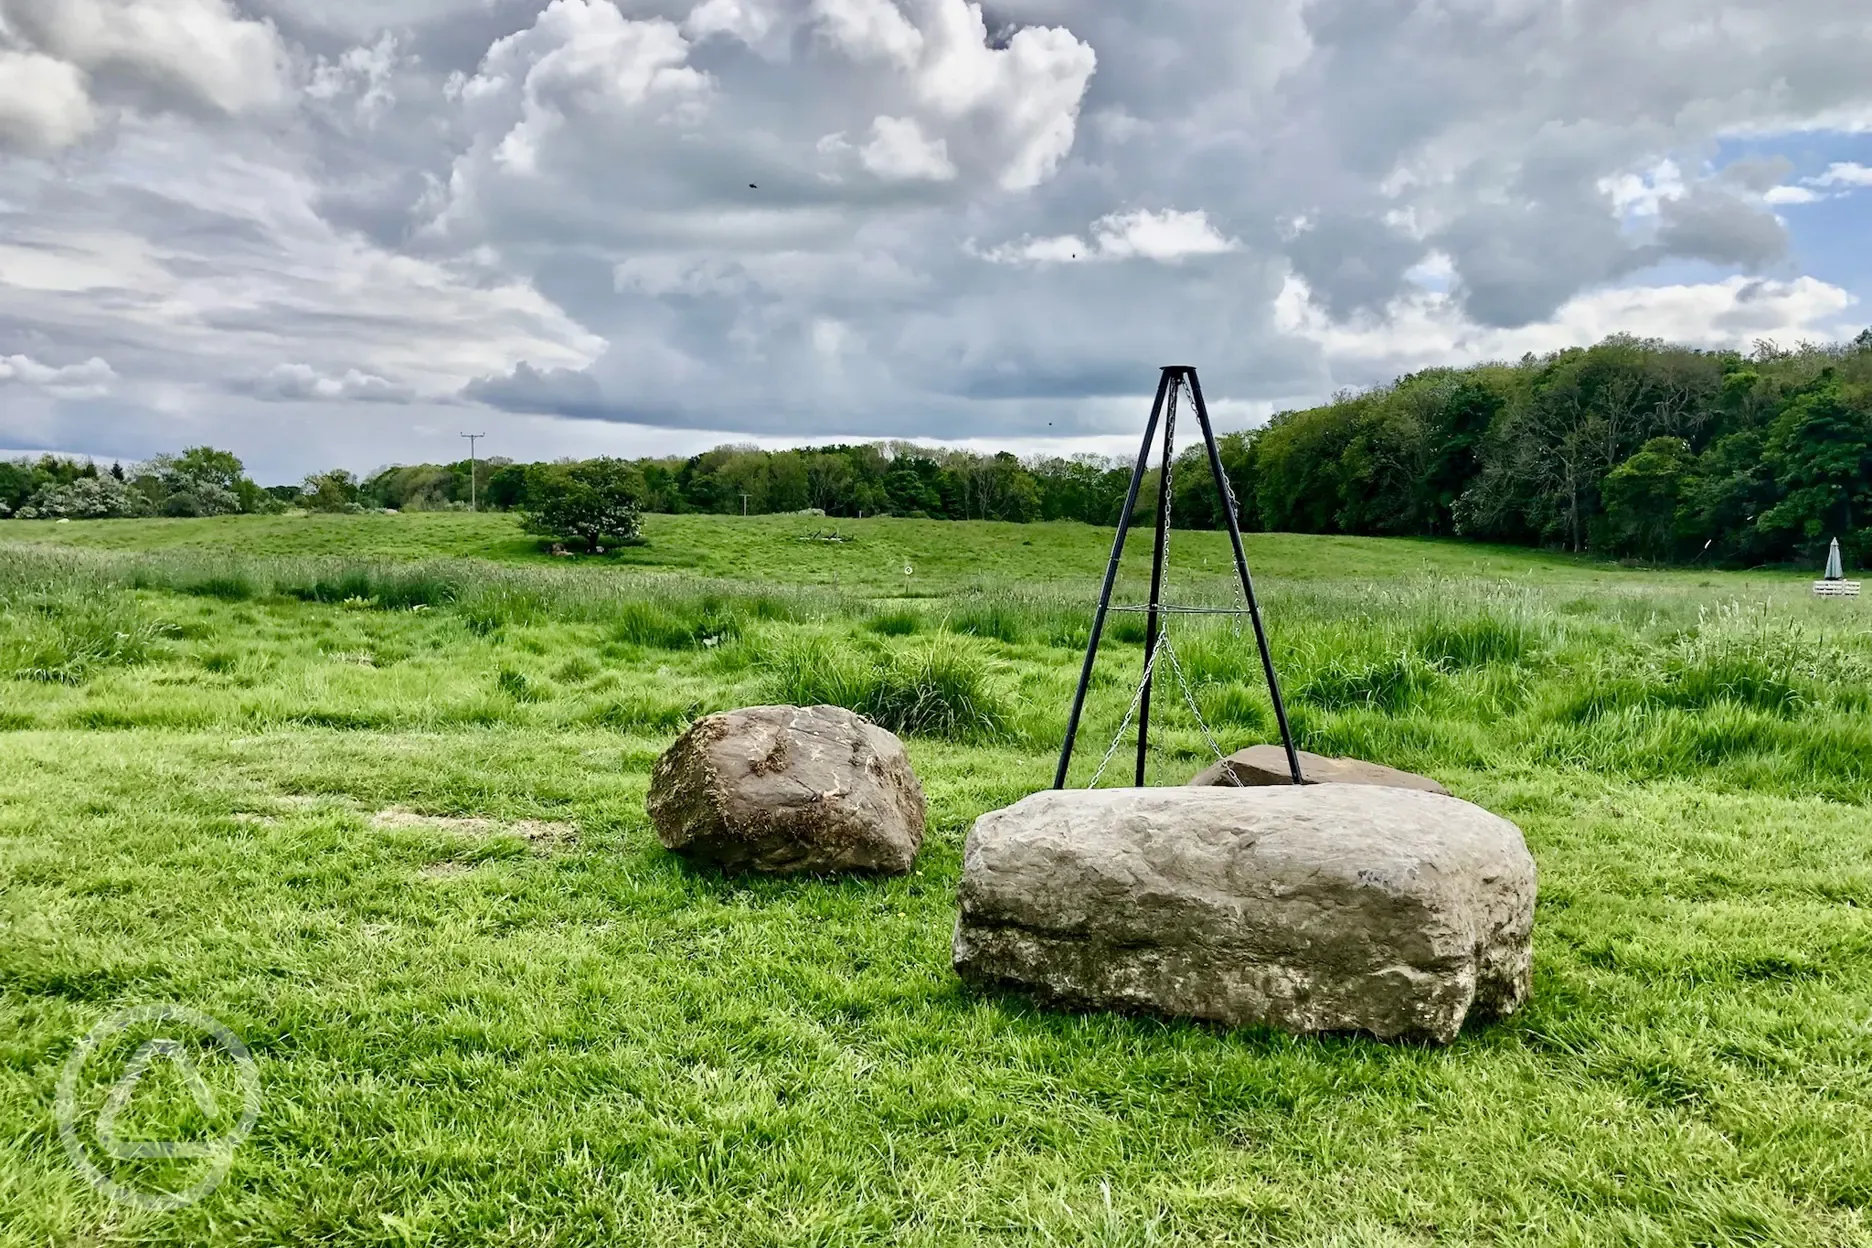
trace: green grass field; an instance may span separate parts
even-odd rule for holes
[[[1872,603],[1813,600],[1796,576],[1650,572],[1460,543],[1249,536],[1301,744],[1423,771],[1523,826],[1542,872],[1533,1003],[1443,1050],[1049,1010],[963,988],[948,966],[960,845],[974,816],[1048,785],[1110,532],[1074,525],[650,517],[646,544],[603,559],[551,560],[506,517],[459,514],[0,525],[0,947],[0,1244],[1263,1244],[1854,1245],[1872,1235]],[[696,714],[765,700],[841,701],[902,731],[931,800],[931,831],[915,873],[889,881],[751,880],[696,873],[660,850],[641,806],[650,762]],[[225,1182],[202,1202],[161,1214],[111,1204],[66,1159],[54,1110],[59,1073],[81,1037],[120,1006],[174,1001],[223,1019],[254,1052],[264,1105]],[[1224,750],[1273,737],[1252,643],[1221,617],[1197,617],[1172,633],[1187,690],[1162,693],[1152,783],[1178,783]],[[1137,616],[1118,617],[1087,715],[1074,781],[1089,782],[1127,707],[1143,654]],[[1229,602],[1225,539],[1175,534],[1177,597]],[[155,1182],[184,1172],[133,1160],[125,1174]],[[1141,540],[1120,594],[1140,596]]]

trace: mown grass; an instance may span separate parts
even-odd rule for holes
[[[1441,1051],[1050,1011],[963,989],[947,966],[961,839],[974,816],[1049,784],[1097,580],[1052,583],[1053,548],[1027,547],[1031,576],[930,575],[927,596],[788,578],[777,558],[739,580],[637,569],[206,552],[0,552],[0,1242],[660,1244],[1851,1244],[1871,1241],[1872,865],[1865,834],[1872,791],[1872,619],[1861,604],[1806,600],[1801,584],[1520,564],[1511,575],[1443,576],[1400,545],[1392,577],[1340,574],[1324,546],[1261,583],[1290,709],[1304,746],[1422,770],[1524,826],[1542,871],[1532,1006]],[[641,807],[650,762],[698,714],[775,699],[847,704],[902,732],[931,799],[931,833],[915,873],[893,881],[729,880],[685,868],[657,846]],[[266,1107],[226,1184],[203,1204],[162,1216],[112,1208],[66,1162],[51,1111],[58,1071],[79,1035],[121,1005],[176,1000],[224,1018],[260,1060]],[[1229,617],[1182,617],[1154,711],[1153,783],[1177,783],[1225,750],[1272,736],[1252,634]],[[1143,661],[1140,619],[1108,635],[1073,775],[1084,784],[1111,742]],[[1193,576],[1178,598],[1229,602],[1228,586]],[[576,835],[529,841],[529,821],[571,826]],[[719,522],[734,540],[758,546],[760,524]],[[421,816],[484,820],[472,834]]]

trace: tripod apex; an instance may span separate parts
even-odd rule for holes
[[[1167,373],[1170,372],[1187,373],[1196,371],[1194,366],[1186,365],[1167,365],[1162,367],[1162,371]]]

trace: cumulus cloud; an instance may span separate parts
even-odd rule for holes
[[[172,109],[233,117],[283,103],[290,93],[289,55],[272,24],[244,17],[226,0],[0,0],[0,135],[31,151],[64,148],[92,131],[99,106],[123,105],[156,110]]]
[[[922,31],[912,24],[890,0],[812,0],[811,8],[820,33],[829,43],[858,60],[878,60],[894,64],[905,71],[914,68],[923,53],[925,41]]]
[[[1664,255],[1701,259],[1717,264],[1730,264],[1757,271],[1782,257],[1788,249],[1787,230],[1777,218],[1721,190],[1703,187],[1660,204],[1658,247]]]
[[[12,382],[40,389],[54,396],[64,398],[94,398],[107,394],[117,378],[111,366],[101,358],[93,357],[79,364],[57,367],[46,365],[24,355],[0,356],[0,383]]]
[[[914,119],[881,116],[875,119],[872,140],[858,152],[865,169],[888,181],[948,181],[956,178],[957,170],[949,158],[946,141],[927,137]]]
[[[355,369],[347,369],[341,374],[326,374],[306,364],[282,364],[260,377],[235,387],[258,398],[274,401],[301,401],[310,400],[408,403],[417,396],[411,387],[398,385],[380,376]]]
[[[110,395],[77,403],[14,379],[6,422],[88,423],[96,438],[141,438],[212,411],[239,437],[330,447],[329,429],[416,445],[468,400],[545,446],[538,420],[676,446],[643,426],[787,436],[906,434],[1037,438],[1104,433],[1169,360],[1200,363],[1219,410],[1250,413],[1431,362],[1572,340],[1600,326],[1708,340],[1851,333],[1853,265],[1802,208],[1872,185],[1855,127],[1872,123],[1872,27],[1839,0],[1727,0],[1719,23],[1696,1],[1173,0],[1153,7],[1102,0],[12,0],[0,3],[0,199],[0,358],[111,361]]]
[[[325,102],[348,101],[357,118],[367,123],[375,122],[396,100],[392,79],[404,61],[396,33],[386,32],[374,44],[351,47],[334,59],[320,57],[306,86],[306,93],[312,99]]]
[[[1830,165],[1824,174],[1809,180],[1810,185],[1825,187],[1863,187],[1872,186],[1872,167],[1852,162],[1837,162]]]
[[[1855,162],[1834,162],[1821,174],[1803,179],[1797,184],[1772,185],[1763,194],[1764,203],[1775,206],[1804,205],[1841,197],[1872,185],[1872,168]]]
[[[1137,210],[1106,215],[1093,224],[1089,243],[1076,234],[1026,239],[975,252],[983,259],[999,264],[1031,264],[1090,263],[1142,259],[1172,265],[1192,257],[1211,256],[1240,249],[1239,242],[1222,236],[1203,211]]]
[[[498,408],[520,412],[541,412],[576,417],[603,419],[617,417],[622,406],[618,401],[607,399],[603,389],[592,375],[583,371],[563,369],[540,369],[523,362],[505,376],[492,375],[476,379],[464,387],[463,397]]]
[[[1336,376],[1369,380],[1437,366],[1506,359],[1591,344],[1615,333],[1629,333],[1714,349],[1745,349],[1761,338],[1787,343],[1837,338],[1849,325],[1842,317],[1859,303],[1848,291],[1808,276],[1784,282],[1736,276],[1717,282],[1612,289],[1574,297],[1547,320],[1507,329],[1477,324],[1464,314],[1461,303],[1446,293],[1421,291],[1398,300],[1380,316],[1361,317],[1349,322],[1335,320],[1316,302],[1303,279],[1289,279],[1276,301],[1281,328],[1320,346]]]
[[[457,87],[471,121],[490,140],[493,165],[522,176],[538,171],[543,147],[555,141],[576,143],[579,136],[562,133],[574,119],[583,124],[619,123],[682,116],[706,96],[710,84],[706,75],[685,64],[691,47],[674,24],[664,20],[628,21],[609,0],[554,0],[529,29],[496,41],[477,72]]]
[[[89,96],[83,74],[75,65],[35,52],[11,50],[0,45],[0,147],[13,147],[37,154],[67,147],[91,133],[97,123],[96,111]]]

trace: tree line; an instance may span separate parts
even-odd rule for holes
[[[1872,329],[1850,343],[1782,349],[1764,342],[1749,352],[1704,351],[1619,335],[1589,347],[1460,369],[1432,369],[1313,408],[1279,413],[1265,428],[1223,436],[1220,450],[1246,529],[1462,537],[1661,561],[1741,565],[1814,560],[1835,535],[1857,563],[1872,557]],[[963,520],[1116,522],[1129,484],[1129,462],[1095,455],[1030,458],[885,442],[772,450],[728,445],[691,457],[517,463],[503,458],[390,467],[362,478],[342,470],[314,474],[294,486],[256,487],[231,453],[200,446],[126,470],[52,458],[0,464],[0,516],[68,518],[271,511],[427,510],[478,507],[526,513],[533,528],[596,543],[594,511],[618,538],[625,513],[888,515]],[[1172,521],[1179,527],[1218,528],[1222,515],[1200,443],[1184,447],[1173,470]],[[1153,471],[1140,496],[1137,521],[1150,523],[1159,484]]]
[[[1347,394],[1322,407],[1279,415],[1251,443],[1252,513],[1268,529],[1384,535],[1449,535],[1660,561],[1698,561],[1741,566],[1817,559],[1833,536],[1862,562],[1872,554],[1872,329],[1849,343],[1786,350],[1761,342],[1750,353],[1701,351],[1628,337],[1506,364],[1425,371],[1364,394]]]

